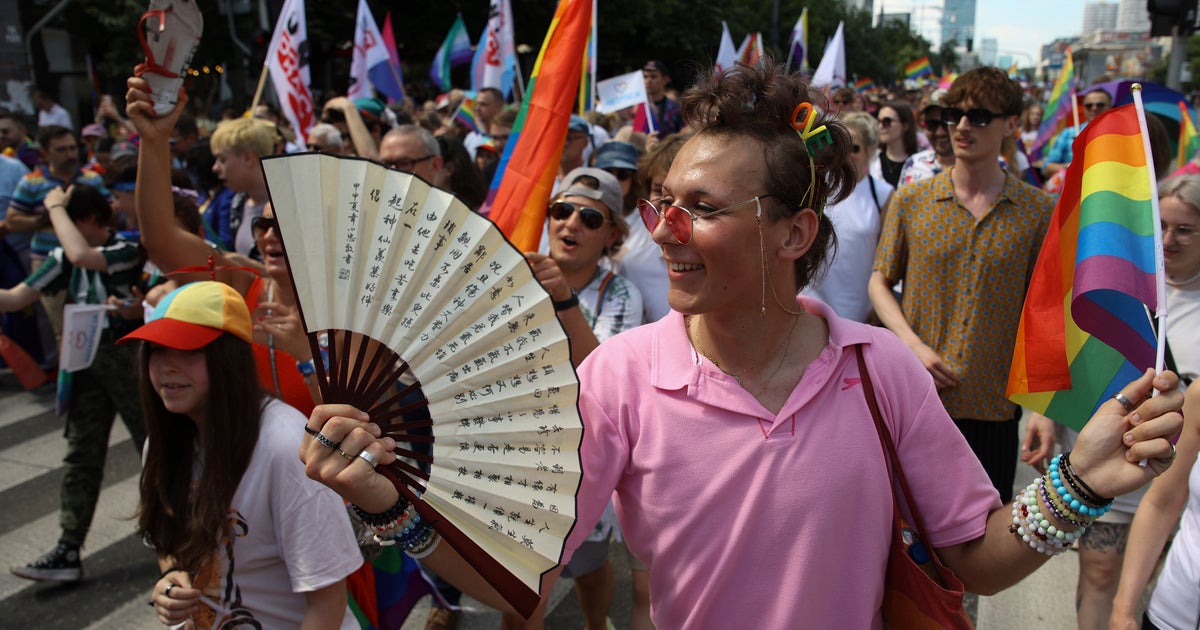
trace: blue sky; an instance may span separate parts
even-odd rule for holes
[[[997,39],[999,51],[1015,51],[1031,57],[1033,63],[1037,63],[1041,45],[1060,37],[1080,35],[1085,0],[977,0],[975,25],[977,38],[992,37]],[[879,11],[881,3],[886,12],[911,11],[912,25],[936,45],[940,43],[940,22],[943,0],[876,0],[875,11]],[[1025,66],[1031,64],[1025,56],[1014,55],[1020,65]]]

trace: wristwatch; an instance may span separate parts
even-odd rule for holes
[[[572,288],[571,295],[568,299],[560,301],[553,301],[553,307],[556,312],[566,310],[576,306],[579,304],[579,297],[577,292]]]

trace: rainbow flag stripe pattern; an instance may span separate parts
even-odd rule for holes
[[[1178,145],[1177,166],[1181,167],[1189,161],[1200,149],[1200,139],[1187,106],[1183,101],[1178,101],[1181,114],[1181,121]]]
[[[475,116],[475,103],[473,99],[464,97],[463,101],[455,115],[455,120],[463,125],[472,131],[480,132]]]
[[[1102,402],[1155,364],[1156,336],[1146,309],[1157,309],[1154,221],[1149,171],[1134,104],[1114,109],[1094,119],[1073,142],[1074,158],[1032,276],[1020,322],[1006,393],[1012,401],[1078,430]]]
[[[537,251],[549,200],[564,146],[569,119],[576,102],[582,68],[583,53],[591,23],[591,0],[560,0],[528,83],[527,98],[523,101],[491,185],[488,196],[480,213],[492,220],[519,251]]]
[[[1032,146],[1028,148],[1031,158],[1038,159],[1042,156],[1042,150],[1052,138],[1058,134],[1064,125],[1061,124],[1071,112],[1071,99],[1074,93],[1074,80],[1073,59],[1071,51],[1068,47],[1065,52],[1065,59],[1059,75],[1052,89],[1044,110],[1042,122],[1039,127],[1037,136]]]
[[[872,89],[876,86],[870,77],[864,77],[857,80],[853,85],[853,89],[857,92],[864,92]]]
[[[934,74],[928,56],[924,56],[906,65],[904,70],[905,78],[910,79],[914,79]]]

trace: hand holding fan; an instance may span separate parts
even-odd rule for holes
[[[317,154],[294,154],[263,159],[263,167],[304,326],[317,355],[316,336],[328,333],[329,368],[317,363],[324,402],[355,404],[397,442],[432,442],[432,456],[398,447],[397,454],[428,466],[428,472],[399,460],[383,472],[425,519],[519,611],[528,616],[538,602],[541,575],[559,564],[565,539],[575,524],[575,497],[582,476],[578,448],[583,430],[577,409],[578,383],[570,360],[569,341],[555,315],[551,299],[535,278],[523,255],[507,242],[496,226],[447,193],[415,177],[360,159]],[[432,420],[405,422],[402,414],[426,405]],[[394,396],[384,396],[406,372],[417,382]],[[424,396],[420,403],[398,406],[416,390]]]

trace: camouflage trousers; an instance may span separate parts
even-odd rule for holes
[[[101,487],[110,431],[115,417],[118,412],[132,437],[132,443],[140,459],[142,446],[146,437],[138,390],[136,358],[137,344],[118,347],[106,338],[100,345],[92,367],[74,373],[64,435],[68,443],[64,464],[65,471],[60,490],[60,523],[63,542],[82,544],[90,528]]]

